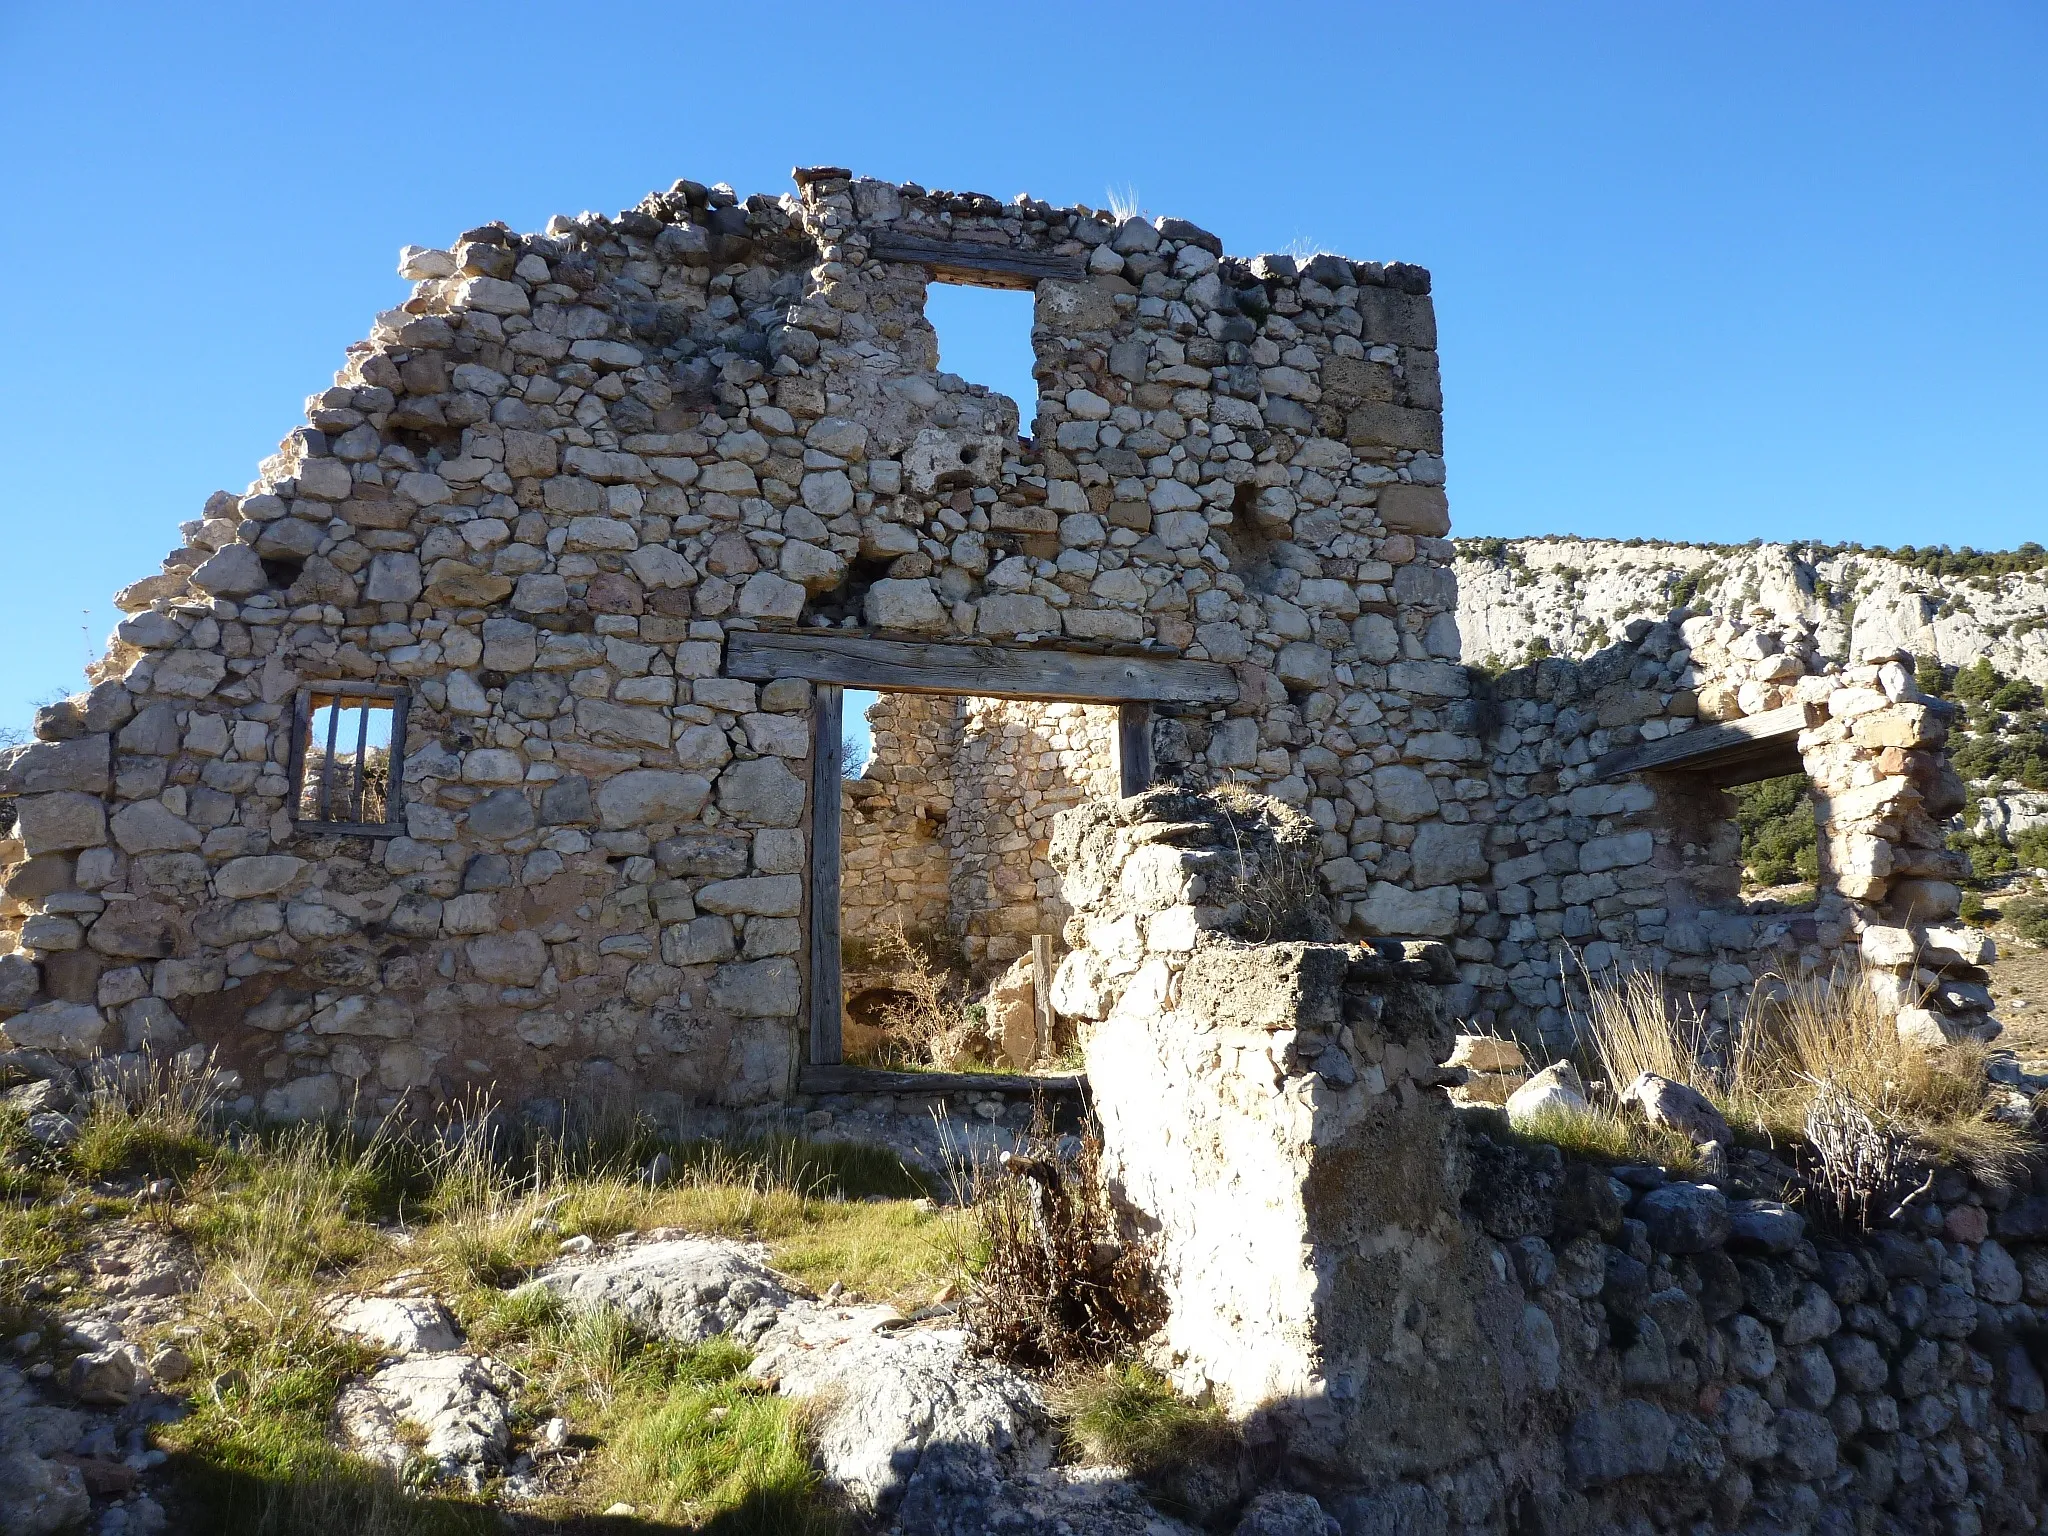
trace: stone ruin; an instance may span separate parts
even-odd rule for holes
[[[1183,659],[1229,670],[1216,700],[1155,698],[1141,721],[1145,780],[1236,785],[1301,809],[1316,827],[1319,872],[1338,933],[1443,939],[1458,960],[1454,1014],[1555,1046],[1570,1036],[1575,986],[1610,965],[1657,969],[1684,1000],[1726,1024],[1763,979],[1860,950],[1931,1033],[1990,1032],[1974,935],[1945,925],[1956,896],[1937,824],[1956,807],[1940,709],[1897,657],[1827,664],[1809,639],[1678,614],[1583,662],[1545,661],[1490,680],[1459,665],[1429,274],[1403,263],[1227,257],[1213,235],[1187,224],[856,179],[831,167],[799,172],[794,195],[752,197],[685,181],[616,217],[556,218],[542,235],[473,229],[447,251],[407,248],[414,294],[351,349],[243,494],[217,493],[160,572],[117,597],[126,614],[83,695],[44,709],[35,742],[0,761],[0,1017],[20,1046],[85,1056],[200,1044],[241,1074],[247,1109],[277,1115],[429,1106],[485,1084],[517,1099],[627,1093],[670,1116],[694,1107],[771,1111],[808,1102],[803,1062],[837,1058],[804,1036],[836,963],[820,930],[810,776],[817,686],[802,670],[737,676],[729,652],[751,634],[894,638],[975,647],[969,655]],[[886,923],[945,934],[981,981],[1067,916],[1046,853],[1051,815],[1108,790],[1111,710],[1077,701],[885,696],[876,765],[844,793],[842,936],[855,949]],[[1823,898],[1809,913],[1753,912],[1734,899],[1725,770],[1682,761],[1605,774],[1600,764],[1699,727],[1767,715],[1812,773],[1829,819]],[[923,303],[932,282],[1031,288],[1039,393],[1029,438],[1011,401],[941,371]],[[402,762],[354,762],[334,723],[398,734]]]
[[[202,1043],[243,1078],[247,1109],[287,1115],[444,1102],[482,1083],[518,1099],[628,1090],[657,1108],[778,1106],[797,1098],[807,995],[809,682],[736,678],[725,659],[734,634],[791,629],[1205,661],[1232,669],[1233,703],[1157,712],[1158,765],[1244,782],[1323,815],[1335,858],[1393,855],[1368,807],[1377,755],[1434,775],[1452,812],[1482,793],[1448,713],[1465,686],[1457,657],[1430,279],[1421,268],[1323,257],[1235,259],[1198,226],[860,180],[827,167],[781,198],[683,182],[617,217],[556,218],[541,235],[490,225],[402,259],[414,296],[379,319],[244,493],[215,495],[156,574],[133,584],[91,692],[46,710],[0,777],[14,810],[0,1002],[15,1044],[76,1055]],[[934,279],[1034,289],[1039,414],[1025,440],[1013,402],[940,371],[923,297]],[[399,802],[347,830],[303,775],[333,758],[307,725],[353,693],[404,707]]]
[[[1986,1182],[1943,1168],[1866,1232],[1802,1214],[1795,1170],[1766,1151],[1738,1148],[1715,1183],[1693,1183],[1646,1165],[1606,1168],[1514,1139],[1497,1109],[1455,1109],[1445,1094],[1459,964],[1441,941],[1330,942],[1316,889],[1285,877],[1285,853],[1210,796],[1159,791],[1064,817],[1055,850],[1075,909],[1059,995],[1090,1018],[1085,1055],[1113,1187],[1171,1305],[1150,1353],[1186,1392],[1211,1394],[1244,1426],[1255,1459],[1314,1496],[1345,1536],[1559,1533],[2012,1532],[2039,1530],[2048,1414],[2048,1176]],[[1247,943],[1245,890],[1269,893],[1259,928],[1299,934]],[[1819,725],[1810,751],[1844,744]]]
[[[626,1096],[666,1127],[905,1137],[934,1107],[995,1134],[1029,1120],[1034,1079],[884,1081],[839,1067],[841,960],[888,923],[947,937],[983,979],[1055,938],[1054,1009],[1079,1029],[1120,1199],[1155,1242],[1172,1312],[1161,1346],[1184,1385],[1212,1390],[1328,1493],[1346,1531],[1652,1529],[1683,1517],[1809,1530],[1857,1507],[1948,1530],[2025,1529],[2048,1402],[2031,1353],[2048,1287],[2047,1199],[1944,1174],[1933,1201],[1861,1248],[1817,1247],[1777,1199],[1768,1158],[1721,1189],[1602,1178],[1459,1127],[1441,1091],[1454,1019],[1562,1048],[1591,975],[1647,968],[1727,1037],[1760,991],[1855,957],[1917,1039],[1991,1035],[1983,941],[1964,927],[1940,824],[1960,804],[1939,703],[1916,696],[1908,657],[1819,658],[1809,636],[1676,613],[1594,656],[1485,675],[1460,664],[1429,274],[1404,263],[1232,256],[1196,225],[899,186],[814,167],[780,198],[683,181],[624,213],[470,230],[448,250],[406,250],[413,297],[380,318],[244,493],[213,496],[162,568],[118,594],[124,617],[83,694],[39,713],[33,743],[0,756],[0,1063],[11,1077],[193,1048],[213,1053],[243,1115],[432,1112],[482,1088],[546,1117],[580,1096]],[[1803,767],[1824,823],[1821,892],[1809,909],[1743,902],[1724,785]],[[924,298],[932,281],[1032,289],[1038,414],[940,370]],[[874,766],[842,785],[836,758],[840,687],[881,687]]]

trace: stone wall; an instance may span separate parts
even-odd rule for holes
[[[1794,1170],[1761,1152],[1738,1151],[1719,1187],[1667,1180],[1660,1170],[1568,1163],[1555,1148],[1519,1144],[1495,1110],[1454,1111],[1435,1086],[1452,1037],[1443,999],[1452,959],[1441,944],[1244,943],[1209,896],[1244,882],[1237,843],[1214,837],[1215,817],[1156,800],[1082,813],[1058,845],[1077,913],[1062,981],[1092,1017],[1083,1040],[1113,1184],[1135,1235],[1147,1239],[1172,1310],[1155,1352],[1185,1390],[1212,1390],[1287,1479],[1317,1496],[1349,1536],[1386,1532],[2023,1531],[2038,1529],[2048,1396],[2041,1374],[2048,1289],[2048,1175],[1992,1186],[1946,1170],[1875,1232],[1808,1227]]]
[[[1087,798],[1118,794],[1117,713],[1113,707],[883,693],[869,711],[874,753],[860,778],[848,781],[844,789],[842,931],[854,964],[900,922],[908,936],[928,936],[981,979],[1029,950],[1032,934],[1058,934],[1067,916],[1048,857],[1053,817]]]
[[[124,618],[88,694],[46,710],[0,777],[21,821],[5,852],[12,952],[0,961],[0,1025],[11,1042],[80,1054],[196,1040],[245,1077],[249,1105],[285,1115],[437,1101],[489,1082],[513,1097],[619,1089],[746,1105],[791,1093],[803,996],[808,688],[723,677],[723,639],[735,628],[800,625],[1176,652],[1233,666],[1240,699],[1183,736],[1210,768],[1308,806],[1327,827],[1322,857],[1403,884],[1411,855],[1371,808],[1383,759],[1441,786],[1423,822],[1462,820],[1473,742],[1461,735],[1434,318],[1424,270],[1334,257],[1234,259],[1196,225],[892,185],[824,168],[781,198],[681,182],[617,217],[556,218],[538,235],[490,225],[401,259],[414,295],[378,320],[244,493],[213,496],[161,569],[118,594]],[[1036,283],[1037,422],[1022,442],[1014,403],[938,371],[923,266],[873,258],[879,236],[1074,260],[1086,275]],[[412,690],[402,833],[379,839],[308,832],[288,816],[291,705],[300,688],[339,679]]]
[[[842,934],[850,969],[859,969],[897,926],[914,942],[958,948],[950,920],[952,862],[947,831],[954,807],[953,766],[959,750],[958,701],[947,697],[894,693],[880,695],[868,713],[873,753],[861,776],[842,785]]]
[[[1419,928],[1450,938],[1461,968],[1452,1006],[1485,1026],[1510,1029],[1555,1051],[1572,1042],[1571,1013],[1590,973],[1651,969],[1664,977],[1682,1008],[1708,1021],[1723,1042],[1757,991],[1832,970],[1838,961],[1903,973],[1897,985],[1879,980],[1894,1008],[1930,1002],[1942,1017],[1923,1029],[1995,1034],[1977,966],[1989,958],[1988,940],[1954,926],[1965,862],[1945,849],[1941,823],[1962,806],[1962,788],[1942,751],[1947,706],[1914,690],[1910,657],[1888,651],[1847,668],[1818,654],[1810,629],[1779,630],[1709,615],[1630,625],[1626,639],[1580,662],[1546,660],[1482,681],[1492,799],[1473,810],[1487,822],[1458,894],[1470,916],[1461,927]],[[1798,755],[1814,786],[1822,856],[1818,899],[1804,908],[1742,899],[1738,832],[1726,794],[1688,772],[1648,773],[1615,783],[1592,783],[1591,766],[1603,753],[1794,705],[1808,711]],[[1394,911],[1418,902],[1415,893],[1375,888],[1367,899]]]

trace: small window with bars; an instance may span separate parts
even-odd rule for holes
[[[301,830],[380,836],[396,835],[404,830],[402,780],[409,695],[402,689],[317,684],[299,692],[296,704],[292,770],[295,822]]]

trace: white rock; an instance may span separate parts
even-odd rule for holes
[[[794,1282],[768,1268],[762,1247],[709,1238],[680,1238],[635,1244],[591,1261],[579,1256],[550,1266],[534,1280],[578,1311],[612,1310],[623,1314],[647,1332],[688,1344],[730,1332],[751,1342],[804,1293]]]
[[[1510,1096],[1505,1107],[1512,1123],[1520,1123],[1545,1112],[1590,1113],[1592,1107],[1585,1094],[1584,1083],[1570,1061],[1560,1061],[1533,1076]]]
[[[505,1397],[512,1385],[509,1372],[489,1359],[458,1353],[416,1355],[385,1366],[364,1381],[344,1390],[336,1406],[336,1421],[344,1441],[358,1453],[400,1472],[415,1453],[433,1460],[442,1476],[457,1477],[473,1487],[502,1463],[509,1438],[509,1417]],[[419,1442],[414,1426],[425,1435]]]
[[[431,1298],[404,1298],[346,1295],[332,1298],[327,1307],[327,1321],[336,1331],[362,1338],[398,1355],[453,1351],[460,1341],[452,1318],[438,1301]]]

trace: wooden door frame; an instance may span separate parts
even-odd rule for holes
[[[1154,703],[1225,704],[1238,699],[1237,677],[1227,666],[1172,657],[1108,655],[1055,648],[901,640],[850,632],[740,631],[728,637],[726,673],[747,680],[799,678],[812,683],[810,803],[806,842],[807,1066],[839,1069],[834,1080],[847,1076],[842,1066],[843,988],[840,921],[842,834],[840,763],[845,689],[1117,705],[1120,792],[1128,797],[1152,783],[1151,720]]]

